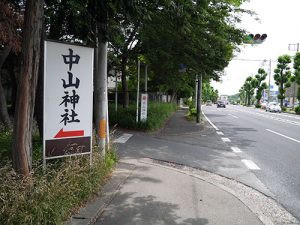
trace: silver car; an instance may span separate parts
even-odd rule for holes
[[[282,110],[279,104],[275,102],[272,102],[266,105],[266,111],[273,112],[277,112],[281,113],[282,111]]]

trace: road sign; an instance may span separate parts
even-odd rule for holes
[[[45,41],[44,62],[44,138],[43,142],[44,156],[44,164],[47,159],[58,158],[72,155],[91,154],[92,128],[92,115],[93,93],[93,48],[79,46],[49,41]]]
[[[141,97],[141,117],[140,117],[142,122],[146,122],[147,120],[147,110],[148,106],[147,108],[148,100],[148,94],[142,94]]]

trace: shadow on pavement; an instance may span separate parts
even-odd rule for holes
[[[112,202],[108,208],[104,212],[102,217],[97,220],[96,224],[115,225],[130,225],[134,224],[136,225],[141,224],[154,225],[158,225],[162,224],[167,225],[188,225],[192,224],[203,225],[208,224],[208,220],[204,218],[189,218],[184,220],[180,222],[180,217],[176,215],[176,210],[178,210],[179,206],[175,204],[158,201],[155,196],[150,195],[142,197],[134,197],[135,193],[130,193],[119,194],[117,200]]]

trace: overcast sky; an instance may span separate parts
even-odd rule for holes
[[[241,47],[241,52],[237,54],[236,59],[231,61],[229,65],[225,70],[225,76],[222,77],[223,82],[212,82],[214,88],[218,89],[220,94],[226,94],[230,95],[238,93],[238,91],[243,84],[246,78],[257,73],[258,68],[262,66],[268,73],[269,67],[269,62],[263,63],[264,59],[268,60],[272,59],[272,76],[276,65],[276,60],[280,55],[285,54],[295,55],[295,51],[288,51],[288,44],[296,43],[300,43],[300,20],[299,16],[300,4],[300,0],[252,0],[249,2],[244,4],[243,7],[254,11],[258,14],[259,22],[254,19],[254,17],[244,16],[242,26],[245,29],[254,34],[259,33],[266,33],[268,36],[265,42],[259,45],[252,46],[250,45],[245,45]],[[252,61],[243,61],[237,59],[242,59],[263,60],[258,62]],[[274,83],[273,78],[270,83]]]

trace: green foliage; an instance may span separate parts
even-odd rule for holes
[[[91,197],[101,187],[116,161],[116,154],[109,150],[104,161],[98,153],[93,153],[93,164],[91,168],[88,158],[80,157],[74,157],[59,161],[49,166],[45,174],[42,171],[41,167],[36,167],[32,173],[32,177],[25,179],[13,172],[8,165],[0,169],[0,220],[0,224],[63,224],[75,210]]]
[[[255,104],[255,108],[261,108],[261,105],[259,104]]]
[[[254,94],[254,88],[256,81],[253,77],[249,76],[250,77],[247,77],[243,86],[243,89],[240,91],[243,91],[245,96],[245,104],[248,106],[250,106],[251,102],[251,99]]]
[[[0,164],[5,163],[9,160],[11,159],[11,155],[12,139],[12,132],[6,131],[2,132],[0,132],[0,160],[1,158]],[[42,153],[42,144],[41,140],[39,136],[35,134],[32,139],[33,156],[33,160],[36,161],[41,159]]]
[[[1,158],[0,164],[1,166],[1,162],[8,160],[10,157],[11,153],[12,137],[12,133],[7,131],[5,132],[0,132],[0,160]]]
[[[197,115],[197,111],[196,108],[192,107],[190,109],[189,107],[188,113],[186,115],[187,120],[191,121],[195,120]]]
[[[202,90],[202,99],[205,103],[206,102],[209,100],[213,101],[211,102],[216,102],[218,97],[218,91],[213,88],[208,81],[204,82],[203,81]]]
[[[112,126],[116,125],[123,128],[140,130],[147,131],[153,131],[159,129],[166,121],[177,108],[175,104],[163,103],[149,103],[148,110],[147,121],[145,122],[140,121],[136,123],[136,105],[131,105],[127,108],[123,108],[119,107],[116,113],[113,105],[109,105],[109,122]]]
[[[290,83],[291,73],[289,65],[291,62],[291,57],[288,55],[281,55],[283,56],[279,56],[277,61],[278,61],[276,69],[273,71],[275,72],[274,77],[275,82],[279,87],[279,92],[278,97],[280,100],[281,109],[283,106],[283,101],[285,98],[285,93],[287,88],[290,87]]]
[[[255,77],[252,82],[253,87],[256,89],[256,95],[255,97],[257,102],[256,105],[260,105],[260,101],[262,97],[262,94],[263,90],[267,88],[267,84],[264,82],[262,82],[266,79],[267,75],[267,74],[263,68],[259,68],[258,70],[258,74],[255,75]]]
[[[300,106],[299,105],[295,107],[295,110],[296,114],[300,115]]]
[[[296,82],[299,86],[300,84],[300,52],[297,52],[294,58],[294,63],[293,68],[294,66],[294,71],[293,82]],[[300,101],[300,86],[298,89],[297,99]]]

